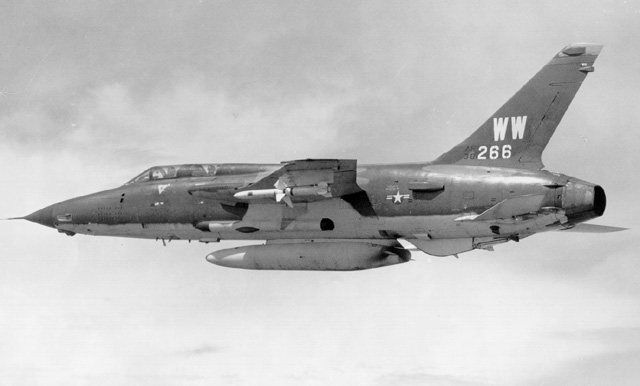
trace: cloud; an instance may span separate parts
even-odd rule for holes
[[[227,351],[227,348],[224,346],[218,346],[207,344],[202,345],[198,346],[188,349],[176,351],[172,354],[179,357],[189,358],[190,357],[207,355],[221,353]]]
[[[612,354],[640,351],[640,327],[606,327],[594,329],[566,331],[553,333],[553,336],[560,340],[571,341],[590,341],[601,345],[603,353]],[[624,323],[627,322],[623,320],[620,322]]]
[[[628,386],[637,385],[640,374],[640,367],[637,366],[640,361],[640,350],[636,351],[589,356],[574,360],[560,367],[550,375],[542,376],[521,384],[524,386],[557,385],[576,386],[588,384],[591,385],[607,385]]]
[[[437,375],[427,373],[418,372],[414,373],[405,373],[391,374],[380,376],[375,382],[376,385],[382,386],[403,385],[410,386],[419,385],[442,386],[489,386],[490,384],[481,382],[477,382],[449,376]]]
[[[208,154],[193,143],[209,144],[209,152],[224,153],[219,147],[234,150],[234,154],[255,156],[258,150],[284,148],[281,158],[347,155],[371,162],[382,162],[407,156],[404,146],[378,151],[378,143],[419,137],[408,146],[420,154],[411,160],[423,160],[425,122],[431,122],[436,129],[456,128],[456,121],[433,111],[442,105],[455,112],[458,107],[445,99],[456,96],[443,90],[464,87],[465,77],[459,76],[446,60],[430,60],[430,50],[444,44],[438,28],[443,22],[435,16],[434,23],[424,23],[425,9],[374,4],[341,5],[283,4],[268,7],[258,2],[242,7],[222,5],[208,6],[195,2],[180,6],[167,3],[158,5],[81,5],[73,3],[33,10],[29,5],[14,8],[17,16],[33,22],[32,13],[39,14],[44,23],[25,23],[21,34],[44,37],[33,42],[43,55],[20,53],[23,62],[35,64],[51,47],[55,47],[39,74],[30,93],[10,101],[17,108],[0,115],[0,123],[11,129],[8,139],[19,145],[30,145],[33,151],[80,151],[90,147],[92,154],[146,147],[149,137],[169,137],[157,157],[167,157],[169,153]],[[16,79],[28,78],[34,72],[33,65],[12,68]],[[475,65],[486,56],[481,47],[472,47]],[[190,143],[190,149],[168,147],[177,139]],[[465,37],[464,28],[454,26],[453,38]],[[429,136],[429,143],[437,144],[444,136]],[[444,10],[426,7],[437,16]],[[296,142],[296,150],[283,145]],[[342,146],[334,146],[338,137]]]
[[[146,166],[159,163],[266,161],[277,162],[292,158],[329,155],[338,133],[332,125],[334,113],[343,102],[339,99],[315,99],[301,100],[295,105],[283,105],[268,109],[239,105],[226,95],[206,88],[194,80],[185,79],[182,83],[168,90],[161,90],[145,98],[136,97],[130,87],[120,84],[108,84],[95,89],[73,106],[65,110],[33,108],[28,111],[18,111],[0,118],[0,125],[6,128],[5,138],[12,147],[28,146],[31,153],[53,154],[68,153],[98,163],[107,162],[116,166],[136,164]],[[284,146],[289,143],[297,143],[295,147]],[[133,168],[129,173],[138,172]]]

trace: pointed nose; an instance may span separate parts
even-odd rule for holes
[[[43,225],[48,227],[55,228],[53,221],[53,210],[55,205],[51,205],[35,212],[29,215],[24,217],[26,220]]]

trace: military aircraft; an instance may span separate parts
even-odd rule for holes
[[[202,242],[217,242],[221,240],[266,240],[265,244],[217,250],[206,257],[209,262],[222,266],[249,269],[294,270],[356,270],[380,267],[410,261],[410,247],[405,248],[399,239],[430,255],[447,256],[478,249],[491,250],[498,244],[520,240],[539,232],[571,229],[589,232],[609,232],[623,229],[582,223],[603,215],[606,204],[605,192],[601,186],[572,177],[544,170],[541,156],[557,126],[602,49],[601,44],[575,43],[564,48],[469,137],[431,162],[399,164],[358,165],[351,159],[305,159],[272,164],[197,164],[158,166],[147,169],[120,187],[57,203],[20,218],[54,228],[67,235],[81,234],[171,240],[198,240]]]

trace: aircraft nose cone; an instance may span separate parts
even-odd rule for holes
[[[24,217],[26,220],[43,225],[48,227],[55,228],[53,221],[53,209],[55,205],[51,205]]]

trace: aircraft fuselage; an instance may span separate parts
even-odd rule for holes
[[[315,239],[461,238],[523,237],[537,232],[562,228],[599,216],[604,210],[604,193],[599,186],[565,176],[545,171],[467,166],[416,164],[384,165],[364,165],[358,168],[357,181],[366,194],[352,198],[321,198],[308,202],[293,202],[293,208],[268,198],[249,202],[234,198],[234,192],[248,188],[263,174],[278,169],[280,165],[246,165],[242,174],[225,174],[218,176],[171,178],[124,185],[118,188],[76,198],[56,204],[39,211],[40,223],[53,226],[63,233],[160,239],[199,240],[205,242],[223,240]],[[537,207],[530,210],[532,215],[539,208],[556,208],[545,216],[538,215],[527,218],[528,212],[506,218],[493,218],[486,221],[474,221],[473,218],[502,202],[520,197],[535,197]],[[211,193],[197,189],[216,182],[217,190]],[[220,165],[222,171],[227,165]]]

